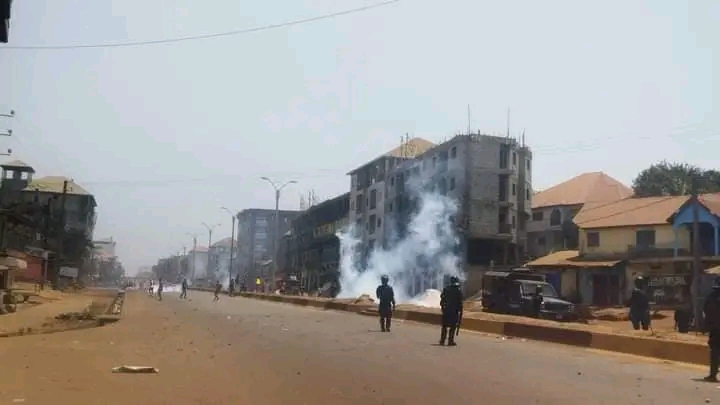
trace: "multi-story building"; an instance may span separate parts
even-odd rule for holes
[[[295,273],[300,275],[305,291],[314,291],[329,285],[338,283],[340,256],[340,242],[336,234],[347,225],[350,205],[350,192],[313,206],[300,214],[292,223],[292,229],[283,239],[281,249],[284,254],[282,272],[286,274]]]
[[[385,201],[385,210],[393,213],[391,222],[386,221],[386,237],[397,233],[401,238],[411,213],[417,208],[417,193],[413,190],[419,183],[425,188],[450,197],[458,202],[458,211],[454,219],[466,251],[465,266],[497,264],[510,265],[517,263],[524,250],[527,222],[530,216],[532,155],[530,149],[512,138],[477,134],[455,136],[446,142],[429,149],[416,158],[393,167],[386,183],[388,197]]]
[[[207,280],[208,258],[208,249],[203,246],[198,246],[189,251],[187,254],[189,258],[189,268],[188,270],[191,280]]]
[[[230,269],[231,245],[236,254],[233,256],[233,260],[237,255],[237,246],[232,239],[229,237],[221,240],[213,244],[209,250],[210,266],[211,272],[215,278],[221,280],[225,278],[231,273],[234,278],[237,272]],[[239,267],[233,262],[233,268],[237,269]]]
[[[575,216],[586,203],[608,203],[621,200],[633,196],[633,190],[615,179],[602,172],[582,173],[566,181],[534,194],[532,198],[532,218],[528,225],[528,241],[527,248],[529,256],[535,258],[544,256],[554,251],[578,248],[578,229],[572,220]]]
[[[238,258],[238,270],[243,281],[250,282],[256,277],[268,278],[267,270],[272,263],[275,246],[274,241],[289,231],[292,221],[299,215],[300,211],[286,210],[279,211],[279,220],[278,225],[279,231],[276,237],[275,226],[275,209],[246,209],[237,214],[238,226],[237,230]]]
[[[22,161],[13,161],[2,165],[2,184],[0,188],[0,206],[13,215],[3,215],[1,220],[17,222],[22,216],[21,226],[13,228],[13,232],[6,232],[0,246],[22,251],[31,248],[37,248],[62,254],[49,256],[48,277],[54,283],[59,265],[80,268],[86,263],[96,220],[96,202],[94,196],[72,180],[61,176],[49,176],[33,180],[34,169]],[[37,238],[39,232],[43,237]]]
[[[414,158],[435,145],[431,142],[420,138],[414,138],[405,142],[400,146],[364,165],[348,173],[351,177],[351,184],[349,198],[350,205],[349,210],[349,222],[352,226],[357,237],[361,239],[365,253],[364,257],[376,247],[384,246],[383,236],[384,220],[386,205],[384,201],[385,185],[387,173],[402,162]]]
[[[112,258],[116,257],[116,241],[111,237],[107,239],[96,240],[92,242],[93,246],[93,255],[96,259],[103,258]]]

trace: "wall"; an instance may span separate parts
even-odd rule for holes
[[[542,215],[542,220],[532,220],[532,215],[528,225],[528,253],[534,257],[542,257],[554,251],[566,249],[573,249],[573,247],[565,246],[565,240],[563,236],[563,222],[572,220],[582,206],[558,206],[556,207],[547,207],[537,208],[532,210],[533,216],[540,212]],[[560,214],[560,225],[551,225],[550,219],[555,210]]]
[[[676,233],[670,224],[663,225],[632,227],[625,227],[597,229],[580,229],[579,234],[579,245],[581,254],[624,254],[628,252],[628,246],[636,246],[636,232],[639,230],[655,230],[655,246],[659,248],[673,248],[675,244]],[[680,227],[677,231],[678,242],[677,247],[683,249],[689,249],[690,245],[690,232],[686,229]],[[599,232],[599,247],[587,247],[587,232]]]

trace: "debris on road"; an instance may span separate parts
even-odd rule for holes
[[[114,367],[112,370],[113,373],[129,373],[146,374],[150,374],[159,373],[159,369],[149,366],[128,366],[124,365],[122,366]]]

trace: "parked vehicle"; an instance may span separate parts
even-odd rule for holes
[[[535,296],[539,290],[543,298],[540,314],[540,318],[559,320],[575,320],[578,316],[573,304],[561,298],[553,286],[547,282],[544,275],[525,268],[520,268],[507,271],[490,271],[484,274],[482,289],[482,304],[484,311],[527,316],[536,316],[533,304]]]

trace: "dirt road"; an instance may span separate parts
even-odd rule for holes
[[[346,313],[316,310],[255,300],[223,297],[219,303],[212,303],[212,294],[193,292],[190,301],[179,301],[174,295],[159,303],[140,293],[130,294],[125,307],[126,318],[115,324],[96,329],[49,335],[1,339],[0,350],[5,366],[0,373],[0,402],[31,404],[234,404],[408,404],[475,403],[502,404],[656,404],[705,403],[706,399],[720,402],[718,385],[692,381],[703,375],[704,370],[594,353],[584,350],[461,332],[458,348],[433,346],[438,337],[436,329],[426,325],[399,322],[391,333],[379,333],[374,319]],[[111,368],[122,364],[156,366],[161,373],[153,375],[111,374]]]

